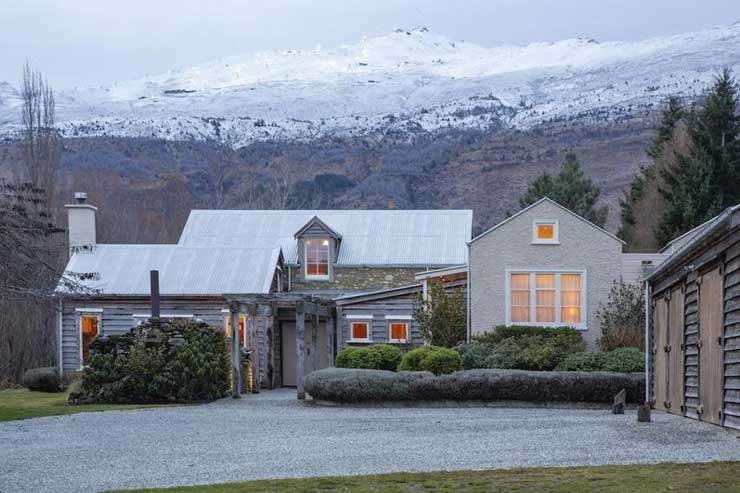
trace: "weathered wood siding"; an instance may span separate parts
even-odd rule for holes
[[[657,408],[663,408],[660,400],[663,395],[679,396],[683,390],[683,415],[740,430],[740,229],[735,227],[724,236],[699,247],[684,263],[661,275],[659,279],[650,281],[653,288],[652,338],[651,345],[656,351],[651,361],[651,396]],[[676,286],[682,286],[683,330],[683,365],[681,379],[679,369],[669,367],[668,360],[657,353],[661,343],[669,335],[662,330],[663,318],[667,316],[668,305],[662,306],[666,293],[673,292]],[[680,338],[673,338],[669,341],[675,344]]]
[[[371,301],[364,301],[353,304],[344,305],[341,310],[342,314],[339,324],[341,348],[351,345],[361,345],[362,343],[351,343],[351,322],[364,320],[354,320],[347,316],[372,316],[372,319],[366,319],[370,324],[370,331],[372,343],[389,343],[389,323],[393,321],[385,316],[411,316],[417,293],[400,295],[395,297]],[[424,343],[415,320],[396,320],[409,323],[410,340],[413,345],[418,346]]]
[[[725,256],[724,279],[724,393],[723,424],[733,428],[740,429],[740,233],[735,233],[735,243],[727,251]]]

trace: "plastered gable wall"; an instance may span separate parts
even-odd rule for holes
[[[544,200],[474,242],[470,246],[470,272],[471,328],[473,334],[491,330],[493,326],[506,323],[506,269],[518,269],[533,270],[541,269],[586,270],[586,329],[582,335],[589,348],[594,348],[601,332],[596,315],[599,304],[606,301],[614,280],[621,279],[622,247],[621,242],[554,204]],[[559,245],[532,244],[533,221],[557,220],[559,224]]]

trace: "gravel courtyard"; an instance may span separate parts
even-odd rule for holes
[[[266,478],[360,474],[406,471],[507,468],[525,466],[556,466],[726,460],[740,460],[740,442],[736,432],[682,418],[654,412],[654,423],[637,424],[634,410],[617,417],[604,410],[575,410],[488,408],[328,408],[307,406],[295,400],[295,392],[285,390],[245,396],[241,401],[226,399],[208,405],[82,414],[0,423],[0,491],[92,491],[104,489],[197,484]]]

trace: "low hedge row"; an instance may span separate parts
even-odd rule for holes
[[[447,348],[435,346],[424,346],[412,350],[404,355],[397,369],[399,371],[427,371],[437,375],[448,374],[462,369],[462,360],[459,354],[454,350]]]
[[[62,388],[62,382],[57,368],[53,367],[42,367],[40,368],[30,369],[25,372],[20,383],[31,391],[52,392],[61,392]]]
[[[394,371],[400,363],[402,356],[402,352],[399,347],[387,344],[378,344],[364,347],[349,347],[342,350],[338,353],[335,361],[335,365],[340,368],[373,369]]]
[[[587,352],[573,353],[560,362],[556,369],[562,371],[596,371],[619,372],[639,372],[644,371],[645,363],[645,354],[637,348],[626,347],[604,352]]]
[[[315,399],[343,403],[382,401],[452,400],[487,401],[511,400],[543,402],[611,402],[620,390],[625,389],[628,402],[634,403],[641,402],[644,390],[644,375],[640,373],[572,372],[545,372],[514,370],[485,369],[461,371],[446,375],[436,376],[429,372],[403,372],[397,373],[388,371],[329,368],[310,373],[305,380],[305,389]]]

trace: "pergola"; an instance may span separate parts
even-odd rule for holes
[[[286,313],[294,312],[296,332],[296,383],[298,399],[305,399],[304,380],[304,358],[306,349],[305,330],[307,318],[315,329],[311,331],[312,338],[308,342],[312,347],[313,368],[333,366],[336,324],[335,309],[331,300],[323,299],[313,295],[294,293],[270,293],[268,294],[223,294],[229,309],[232,327],[238,327],[239,314],[247,314],[248,334],[256,334],[255,320],[260,317],[265,317],[268,321],[266,326],[271,326],[282,311],[283,319]],[[231,330],[232,366],[232,397],[240,398],[241,389],[238,330]],[[326,345],[326,359],[324,366],[319,359],[318,342],[318,329],[323,318],[327,332]],[[256,357],[257,366],[262,359],[259,353],[259,345],[254,343],[253,337],[252,348]],[[260,371],[259,365],[254,373],[259,375]],[[267,344],[265,351],[273,351]]]

